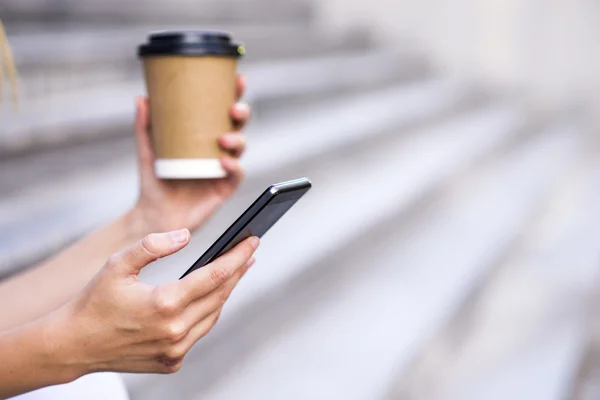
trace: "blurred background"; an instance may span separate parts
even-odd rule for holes
[[[125,210],[136,200],[137,182],[132,125],[135,95],[145,93],[136,47],[151,30],[186,27],[224,28],[246,44],[247,54],[240,67],[250,80],[246,100],[253,105],[254,117],[247,131],[250,147],[243,161],[248,177],[238,193],[195,237],[186,250],[145,270],[143,279],[155,283],[176,279],[268,184],[303,176],[311,178],[314,188],[266,237],[257,255],[258,263],[239,285],[215,330],[193,348],[180,372],[171,376],[125,375],[132,399],[591,399],[600,397],[600,287],[600,145],[598,139],[600,3],[593,0],[369,0],[144,0],[0,0],[0,17],[4,21],[20,75],[21,103],[17,111],[6,100],[0,110],[0,277],[6,277],[32,265]]]

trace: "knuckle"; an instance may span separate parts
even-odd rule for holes
[[[182,362],[182,361],[177,362],[177,363],[167,366],[167,373],[172,374],[178,372],[181,368],[183,363]]]
[[[218,298],[218,302],[219,306],[222,306],[224,304],[225,304],[229,297],[229,291],[226,289],[228,288],[223,287],[223,288],[219,290]]]
[[[113,268],[119,265],[121,261],[121,255],[117,253],[118,254],[114,254],[109,257],[106,263],[107,266]]]
[[[210,274],[210,278],[213,283],[217,285],[220,285],[228,280],[230,274],[229,273],[227,269],[221,266],[214,266],[211,271]]]
[[[158,258],[159,251],[158,240],[158,236],[155,234],[151,234],[146,236],[140,240],[140,248],[153,258]]]
[[[175,342],[179,341],[184,337],[187,332],[187,330],[184,324],[180,322],[171,322],[165,325],[165,335],[168,340]],[[172,358],[177,358],[176,356]]]
[[[162,315],[168,316],[172,315],[176,313],[180,310],[180,304],[179,297],[169,293],[165,293],[164,291],[157,291],[155,298],[155,306],[157,311]]]
[[[163,374],[171,374],[179,371],[183,363],[183,358],[170,358],[164,354],[158,357],[157,357],[158,365],[157,372]]]
[[[165,352],[165,356],[168,358],[166,359],[173,360],[175,364],[182,360],[185,356],[187,352],[186,349],[181,346],[172,346]]]

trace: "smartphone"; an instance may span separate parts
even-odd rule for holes
[[[296,203],[311,187],[311,183],[306,177],[269,186],[254,202],[209,248],[181,277],[181,279],[199,268],[203,267],[231,249],[246,238],[253,236],[261,237]]]

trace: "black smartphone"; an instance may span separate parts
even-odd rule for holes
[[[179,279],[181,279],[197,269],[202,267],[209,263],[232,248],[245,239],[252,236],[262,237],[311,187],[311,182],[306,178],[302,178],[272,185],[265,190],[254,202]]]

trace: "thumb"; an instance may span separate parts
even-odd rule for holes
[[[183,229],[169,232],[150,234],[139,241],[127,250],[112,257],[110,262],[115,269],[126,275],[138,275],[142,268],[154,261],[158,259],[175,253],[187,245],[190,240],[190,234],[187,229]]]

